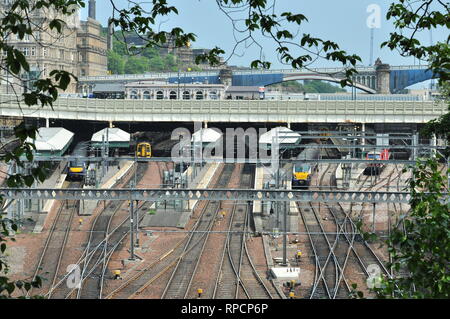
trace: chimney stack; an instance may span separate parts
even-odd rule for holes
[[[89,0],[89,10],[88,14],[89,18],[91,18],[95,20],[96,18],[96,1],[94,0]]]
[[[107,42],[107,49],[109,50],[113,50],[113,41],[114,29],[114,25],[111,20],[113,19],[109,18],[108,21],[108,25]]]

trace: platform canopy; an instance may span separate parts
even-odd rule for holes
[[[200,130],[199,130],[192,135],[191,141],[193,142],[210,143],[214,143],[218,141],[222,136],[222,133],[219,132],[211,128],[204,128]]]
[[[290,129],[286,127],[276,127],[260,136],[259,141],[260,147],[268,149],[271,149],[272,143],[278,143],[280,148],[291,145],[299,144],[301,140],[301,134],[294,132]]]
[[[121,147],[128,148],[130,145],[130,134],[124,131],[119,128],[105,128],[93,134],[91,140],[93,147],[100,147],[102,144],[102,142],[108,140],[109,147]]]
[[[34,142],[36,148],[35,155],[40,156],[59,156],[63,155],[70,145],[75,134],[62,127],[52,127],[48,128],[44,127],[38,129],[35,140],[28,138],[26,142]]]

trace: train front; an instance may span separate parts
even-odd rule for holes
[[[85,163],[81,160],[74,160],[69,163],[68,170],[68,178],[72,180],[81,180],[85,177],[86,171]]]
[[[292,187],[293,189],[300,188],[305,188],[309,187],[311,180],[311,166],[307,164],[302,164],[300,165],[294,165],[292,179]]]
[[[383,160],[381,161],[389,160],[390,155],[388,149],[385,149],[380,152],[381,151],[376,151],[368,152],[366,156],[366,160],[370,161],[371,160]],[[363,174],[368,176],[379,175],[382,171],[385,165],[377,163],[373,163],[375,164],[368,164],[366,168],[364,170]]]

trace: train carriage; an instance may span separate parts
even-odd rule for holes
[[[381,151],[376,151],[368,152],[366,156],[366,160],[380,160],[384,161],[385,160],[389,160],[390,155],[388,149],[384,149],[380,152]],[[368,176],[377,175],[381,174],[381,173],[385,166],[384,164],[376,163],[372,164],[368,164],[366,168],[364,170],[363,174]]]
[[[86,173],[88,164],[86,160],[82,159],[82,157],[87,157],[88,153],[88,142],[79,142],[75,147],[71,155],[77,157],[81,158],[72,160],[68,164],[68,171],[67,180],[82,180],[86,177]]]
[[[292,177],[292,189],[303,188],[308,188],[311,182],[312,173],[317,170],[318,166],[317,162],[315,163],[304,163],[298,162],[293,166]],[[320,155],[320,150],[315,148],[306,148],[297,156],[296,160],[308,160],[319,159]]]
[[[152,156],[152,152],[151,145],[149,142],[141,142],[137,144],[136,149],[136,156],[138,157],[142,157],[149,158]]]

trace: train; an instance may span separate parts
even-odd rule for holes
[[[292,189],[304,188],[308,188],[311,182],[312,173],[318,169],[318,162],[314,163],[297,163],[293,166],[292,177]],[[298,160],[306,160],[319,159],[320,155],[320,150],[317,148],[306,148],[295,158]],[[315,144],[308,144],[311,145],[317,145]]]
[[[374,151],[368,152],[366,156],[366,160],[389,160],[390,154],[388,149],[384,149],[380,152],[381,151]],[[364,170],[363,174],[367,176],[380,175],[385,166],[384,164],[377,163],[375,164],[368,164],[366,168]]]
[[[141,157],[150,158],[152,155],[152,151],[151,144],[148,142],[139,142],[136,147],[136,155],[137,157]]]
[[[87,168],[89,164],[87,161],[80,158],[80,159],[71,160],[68,164],[67,175],[67,180],[84,180],[86,176]],[[72,156],[81,157],[88,157],[88,142],[79,142],[75,147],[71,154]]]

